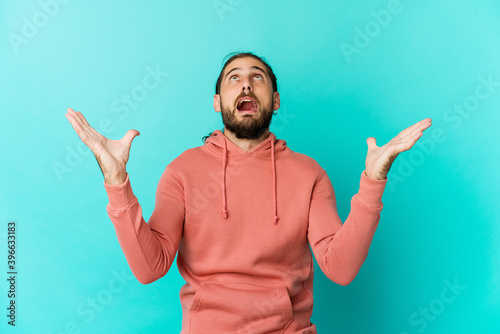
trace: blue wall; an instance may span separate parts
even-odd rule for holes
[[[500,2],[495,0],[307,1],[220,0],[216,1],[91,1],[59,0],[23,1],[5,0],[0,3],[0,153],[0,249],[3,272],[0,287],[2,318],[0,333],[179,333],[181,326],[180,288],[184,282],[175,265],[164,278],[145,287],[133,278],[106,212],[107,197],[96,159],[82,143],[64,115],[68,106],[82,112],[93,127],[111,139],[119,139],[131,128],[142,134],[134,139],[127,169],[146,220],[152,214],[156,187],[165,166],[186,149],[202,144],[201,137],[222,126],[221,116],[212,109],[214,87],[224,56],[233,51],[252,51],[268,60],[277,75],[282,106],[270,129],[292,149],[315,158],[329,174],[336,192],[339,215],[344,221],[350,210],[350,198],[357,192],[367,150],[366,138],[374,136],[380,146],[417,121],[430,117],[434,122],[411,150],[401,153],[389,171],[380,223],[367,258],[356,279],[347,287],[330,282],[316,265],[313,320],[320,333],[498,333],[500,326],[499,132],[500,82]],[[16,221],[17,289],[16,328],[7,325],[7,223]],[[157,73],[155,86],[144,89],[143,79],[152,72]],[[109,284],[119,279],[121,291],[110,292]]]

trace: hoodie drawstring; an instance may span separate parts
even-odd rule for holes
[[[227,149],[227,145],[225,137],[223,141],[223,145],[222,174],[222,199],[223,207],[221,210],[223,219],[226,219],[228,215],[226,199],[226,194],[225,179],[226,169]],[[271,160],[273,172],[273,200],[274,210],[273,223],[278,224],[279,218],[277,214],[277,194],[276,175],[276,171],[274,145],[274,140],[271,140]]]
[[[227,218],[228,214],[227,213],[226,204],[226,200],[225,181],[225,177],[226,161],[227,149],[225,140],[223,140],[224,145],[223,152],[222,174],[222,197],[223,207],[221,211],[223,216],[223,218]]]
[[[279,218],[277,215],[277,202],[276,175],[276,171],[274,153],[274,140],[271,140],[271,155],[272,159],[273,177],[273,186],[274,206],[274,216],[273,220],[274,224],[275,224],[279,223],[277,222]]]

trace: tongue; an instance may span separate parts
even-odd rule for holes
[[[243,111],[251,111],[255,109],[254,105],[253,103],[249,101],[246,101],[241,104],[241,105],[238,109],[238,110]]]

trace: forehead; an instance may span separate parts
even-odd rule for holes
[[[225,75],[230,71],[236,68],[239,68],[244,71],[250,70],[254,66],[258,67],[264,71],[266,74],[264,65],[259,61],[258,60],[251,57],[245,57],[243,58],[239,58],[234,60],[229,64],[226,67],[224,75]]]

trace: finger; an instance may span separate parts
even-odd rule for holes
[[[368,146],[368,150],[370,151],[379,147],[377,145],[376,143],[376,139],[373,137],[368,137],[366,141]]]
[[[81,120],[79,116],[76,111],[75,112],[72,108],[68,108],[68,112],[67,115],[70,115],[75,122],[78,123],[79,126],[82,131],[83,131],[84,127],[84,123]]]
[[[419,129],[424,129],[429,127],[432,123],[431,119],[429,118],[427,118],[415,124],[417,125],[416,128]]]
[[[429,122],[423,122],[419,127],[415,128],[412,132],[408,134],[408,138],[409,136],[410,138],[418,134],[422,134],[424,130],[431,126],[431,123]]]
[[[89,124],[86,120],[81,112],[75,111],[74,110],[70,108],[71,110],[71,114],[76,121],[77,121],[81,128],[83,133],[85,133],[87,137],[91,136],[90,137],[98,135],[97,131],[94,130]]]
[[[431,124],[430,118],[421,121],[415,124],[406,130],[411,130],[404,134],[402,132],[400,138],[403,140],[407,138],[411,138],[418,133],[423,133],[421,132],[431,126],[432,122]]]
[[[394,152],[397,154],[401,153],[401,152],[409,150],[414,144],[416,142],[416,138],[415,140],[411,140],[403,142],[399,144],[396,144],[394,148]]]
[[[81,125],[85,128],[90,128],[90,126],[81,112],[75,111],[75,116],[79,121]]]
[[[78,121],[75,119],[74,115],[70,113],[66,113],[65,115],[71,124],[78,136],[84,141],[84,138],[82,137],[86,137],[86,135]]]
[[[86,119],[83,115],[82,113],[77,111],[76,113],[84,124],[86,125],[87,129],[96,135],[99,135],[99,133],[91,126],[90,125]]]
[[[82,141],[88,146],[90,145],[90,141],[94,141],[96,140],[93,129],[89,126],[87,122],[84,122],[78,114],[77,112],[70,108],[71,110],[66,115],[70,117],[73,122],[72,123],[73,127]]]
[[[76,113],[79,118],[80,118],[83,123],[90,127],[89,123],[88,122],[85,118],[81,112],[77,111],[74,113]]]
[[[121,141],[127,145],[127,146],[131,146],[131,143],[136,136],[140,135],[139,131],[133,129],[128,131],[127,132],[124,137],[119,141]]]
[[[430,118],[426,118],[412,125],[404,130],[400,133],[401,136],[405,136],[409,134],[410,133],[415,132],[413,131],[421,126],[425,125],[429,122],[431,122],[431,120]]]
[[[429,121],[422,123],[418,128],[413,131],[412,136],[418,134],[423,134],[423,131],[430,127],[433,124]]]
[[[399,153],[410,149],[422,135],[424,133],[422,132],[417,132],[411,137],[409,136],[404,139],[401,143],[395,145],[395,151],[397,151]]]

